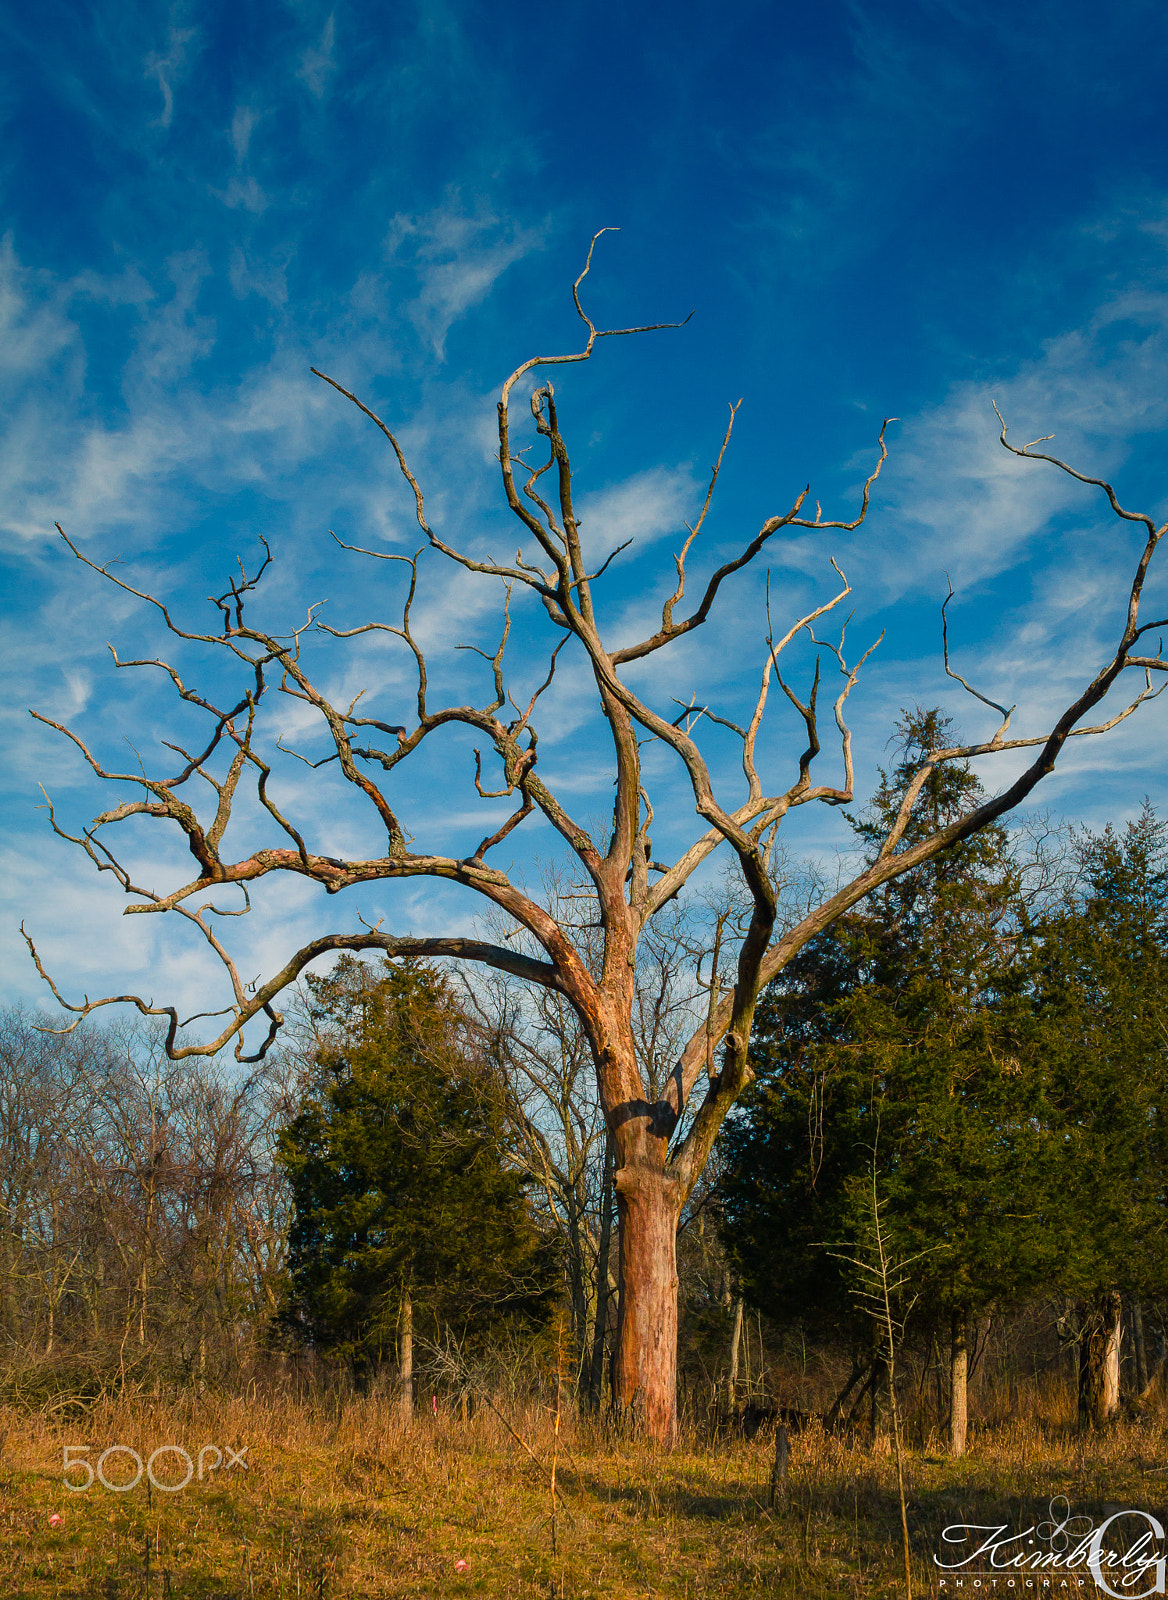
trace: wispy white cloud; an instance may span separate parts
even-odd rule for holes
[[[455,322],[486,297],[500,276],[513,264],[543,244],[541,234],[495,214],[488,208],[467,209],[455,190],[441,207],[420,215],[399,213],[393,218],[385,240],[386,258],[411,261],[419,281],[419,291],[408,304],[409,317],[440,359],[444,356],[446,336]]]
[[[231,137],[236,163],[241,166],[246,161],[252,132],[260,119],[261,113],[251,106],[242,105],[237,107],[233,115],[231,130]]]
[[[228,271],[228,280],[234,294],[241,299],[254,293],[274,308],[282,310],[288,303],[288,268],[293,252],[288,248],[264,252],[257,261],[243,246],[237,245],[232,249]]]
[[[205,258],[192,251],[171,259],[157,294],[136,277],[122,275],[106,284],[89,272],[78,281],[40,282],[17,262],[10,242],[0,252],[0,386],[8,413],[0,446],[0,527],[22,542],[51,538],[54,521],[61,520],[74,531],[133,527],[148,543],[156,540],[178,503],[190,504],[212,480],[219,493],[230,484],[258,483],[293,498],[296,491],[271,471],[275,459],[301,462],[318,454],[343,422],[302,355],[280,352],[245,375],[226,397],[189,382],[191,370],[217,347],[217,320],[201,311],[201,293],[209,270]],[[121,376],[121,405],[96,418],[83,414],[89,354],[73,308],[80,298],[109,300],[137,312]],[[267,462],[261,466],[255,443],[268,440]]]
[[[145,58],[144,69],[146,77],[156,81],[162,96],[162,108],[156,124],[167,130],[172,125],[174,110],[174,88],[187,65],[190,54],[188,47],[196,36],[196,30],[189,28],[185,29],[172,26],[165,51],[152,52]]]
[[[306,86],[311,94],[318,99],[323,97],[337,69],[335,50],[336,44],[335,15],[330,13],[316,41],[301,53],[297,76]]]
[[[782,249],[782,271],[801,279],[828,272],[868,251],[897,225],[898,197],[920,186],[943,165],[963,133],[984,111],[976,75],[958,53],[935,43],[928,28],[891,28],[867,8],[849,6],[849,45],[822,77],[791,83],[749,148],[727,142],[723,156],[753,196],[749,229],[767,255]],[[774,266],[748,274],[756,289],[773,281]],[[752,250],[752,266],[763,266]]]
[[[1168,424],[1168,297],[1155,289],[1134,288],[1108,297],[1082,325],[1050,339],[1038,356],[998,375],[960,382],[939,403],[889,428],[890,452],[867,525],[852,536],[810,535],[783,543],[783,561],[810,575],[821,567],[828,549],[842,561],[865,606],[926,588],[943,593],[945,571],[958,589],[980,584],[1030,555],[1036,535],[1055,518],[1071,513],[1088,524],[1111,516],[1100,496],[1047,464],[1023,462],[1001,447],[994,400],[1008,423],[1010,441],[1019,445],[1053,432],[1054,440],[1041,446],[1092,476],[1119,472],[1145,435]],[[856,473],[871,469],[870,451],[855,461]]]
[[[66,296],[45,275],[27,271],[17,259],[10,230],[0,241],[0,378],[8,380],[46,366],[77,339],[78,329],[65,310]]]
[[[252,174],[236,173],[231,176],[223,189],[215,191],[218,197],[228,209],[245,210],[257,215],[263,212],[268,206],[268,196]]]
[[[696,516],[695,506],[701,506],[697,481],[689,467],[670,468],[655,466],[596,492],[581,496],[578,506],[582,534],[593,558],[599,563],[613,548],[631,542],[635,545],[626,561],[635,560],[641,548],[669,533],[677,537],[679,549],[686,536],[685,520]]]
[[[247,211],[258,216],[268,208],[269,197],[249,167],[249,156],[253,132],[263,119],[263,111],[250,104],[240,104],[234,110],[230,130],[230,137],[235,169],[228,177],[225,186],[221,188],[212,187],[212,193],[229,209]]]

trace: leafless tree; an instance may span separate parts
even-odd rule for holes
[[[100,1368],[184,1370],[200,1379],[240,1367],[274,1310],[287,1230],[287,1188],[274,1160],[276,1133],[289,1114],[279,1058],[248,1074],[228,1073],[214,1060],[170,1061],[145,1028],[87,1030],[64,1037],[45,1030],[49,1019],[12,1011],[0,1015],[0,1248],[0,1357],[20,1368],[50,1360],[88,1359]]]
[[[481,1024],[478,1048],[490,1059],[502,1085],[512,1155],[531,1182],[535,1202],[559,1237],[565,1265],[578,1394],[592,1410],[600,1409],[616,1288],[614,1149],[599,1098],[591,1048],[577,1013],[559,991],[519,984],[498,971],[479,977],[472,968],[465,983],[470,1008]],[[702,963],[710,954],[705,927],[676,902],[662,911],[640,942],[632,1027],[638,1067],[654,1098],[660,1095],[677,1056],[697,1022],[703,989],[717,989],[702,977]],[[540,901],[571,936],[595,977],[601,973],[604,954],[598,903],[590,883],[561,884],[553,872],[543,872]],[[502,938],[510,931],[502,923],[493,930]],[[520,932],[519,949],[532,945]]]
[[[65,1294],[78,1287],[83,1270],[69,1220],[73,1187],[69,1150],[75,1134],[88,1118],[92,1098],[86,1082],[96,1052],[93,1040],[82,1031],[62,1040],[37,1028],[37,1017],[16,1009],[0,1017],[0,1342],[7,1356],[29,1344],[50,1355],[54,1349],[58,1309]]]
[[[468,987],[469,1002],[482,1024],[482,1045],[503,1087],[509,1143],[514,1161],[530,1181],[533,1204],[558,1237],[565,1268],[578,1393],[592,1400],[592,1354],[599,1319],[601,1340],[607,1314],[608,1262],[601,1271],[601,1246],[610,1181],[606,1186],[606,1133],[587,1039],[575,1014],[562,995],[541,988],[529,999],[496,976]]]
[[[1168,668],[1163,656],[1142,654],[1140,608],[1145,577],[1165,527],[1121,505],[1112,487],[1034,449],[1001,443],[1019,459],[1044,461],[1105,493],[1116,518],[1140,531],[1140,547],[1113,649],[1044,734],[1010,738],[1011,712],[976,691],[945,666],[999,721],[982,741],[927,753],[876,858],[776,938],[777,901],[767,853],[787,813],[805,804],[846,805],[854,794],[852,737],[844,712],[871,648],[856,658],[845,637],[820,638],[814,630],[852,591],[837,566],[838,589],[783,629],[760,627],[758,692],[737,723],[696,697],[678,713],[632,688],[624,670],[684,641],[707,621],[729,583],[785,529],[853,531],[862,524],[886,454],[885,428],[854,517],[826,518],[803,489],[709,576],[690,610],[688,567],[712,501],[737,408],[732,411],[703,505],[675,559],[676,578],[654,632],[622,644],[604,623],[601,578],[615,556],[586,553],[574,501],[570,458],[551,381],[538,382],[528,395],[535,440],[519,449],[513,441],[512,397],[530,373],[591,359],[600,341],[649,329],[597,329],[579,300],[593,250],[572,293],[588,337],[579,351],[525,360],[505,379],[496,411],[502,492],[522,542],[513,562],[478,558],[430,525],[421,487],[394,432],[354,393],[324,378],[384,434],[413,501],[423,546],[414,557],[364,550],[406,576],[401,619],[333,629],[312,609],[291,636],[266,631],[249,620],[255,578],[242,573],[216,601],[216,631],[188,628],[159,600],[91,559],[62,531],[72,554],[120,589],[150,604],[177,640],[203,646],[243,674],[239,689],[212,700],[162,657],[116,663],[164,673],[182,701],[206,715],[210,729],[169,776],[113,771],[74,732],[42,717],[74,742],[97,776],[137,790],[76,834],[52,824],[122,885],[133,912],[185,918],[221,961],[232,993],[223,1028],[203,1044],[182,1043],[178,1011],[130,994],[71,1004],[80,1017],[119,1000],[170,1020],[167,1047],[174,1058],[214,1053],[233,1041],[240,1060],[258,1060],[278,1035],[280,994],[312,961],[335,952],[369,950],[482,963],[561,996],[586,1036],[614,1149],[619,1221],[618,1399],[641,1413],[652,1436],[669,1440],[676,1422],[677,1224],[727,1114],[749,1077],[748,1047],[757,994],[800,947],[875,888],[930,859],[1021,804],[1053,767],[1069,737],[1112,728],[1153,693],[1151,674]],[[234,886],[247,910],[249,886],[274,873],[294,873],[332,894],[386,880],[429,879],[460,886],[507,915],[536,942],[539,956],[471,936],[415,937],[363,923],[357,931],[321,931],[270,976],[248,983],[218,922],[232,907],[206,899]],[[722,845],[732,853],[751,896],[750,920],[735,955],[733,980],[681,1050],[666,1083],[648,1082],[635,1050],[636,953],[646,928]],[[273,688],[320,717],[342,779],[367,801],[385,845],[364,859],[322,853],[309,820],[293,820],[273,790],[273,747],[261,739],[265,701]],[[427,661],[410,621],[424,554],[507,589],[502,639],[487,661],[494,689],[485,705],[432,703]],[[611,747],[615,800],[608,837],[590,832],[541,774],[535,718],[563,646],[570,643],[585,664]],[[467,855],[442,853],[432,808],[412,806],[408,764],[449,730],[467,730],[499,762],[499,779],[484,777],[485,757],[475,755],[473,781],[479,796],[511,798],[515,809]],[[568,931],[490,856],[533,813],[549,822],[596,893],[603,946],[601,970],[593,972]],[[304,646],[319,631],[337,639],[392,636],[413,656],[418,681],[412,715],[383,719],[329,699],[309,672]],[[928,772],[938,763],[1030,750],[1029,764],[999,793],[907,848],[906,825]],[[140,818],[176,826],[194,860],[193,877],[163,892],[142,883],[108,841],[112,829]],[[512,592],[527,589],[542,605],[555,644],[543,683],[511,699],[504,668]],[[759,771],[755,752],[772,682],[794,710],[799,737],[781,777]],[[658,861],[651,847],[654,805],[665,806],[687,790],[697,827],[673,861]],[[838,676],[831,717],[839,737],[842,772],[835,781],[813,781],[820,745],[820,660]],[[227,854],[228,827],[246,775],[258,810],[275,832],[269,844]],[[821,653],[805,700],[782,673],[783,652],[805,634]],[[1145,674],[1145,686],[1125,707],[1094,727],[1083,722],[1129,668]],[[710,729],[740,742],[742,780],[717,779]],[[657,785],[651,776],[671,757],[680,780]],[[265,1035],[248,1048],[243,1034],[255,1018]],[[209,789],[208,815],[187,794]]]

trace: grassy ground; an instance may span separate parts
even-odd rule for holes
[[[601,1597],[874,1597],[905,1593],[892,1457],[813,1433],[792,1440],[787,1492],[773,1512],[769,1506],[770,1440],[705,1442],[689,1438],[670,1453],[565,1419],[558,1452],[556,1517],[549,1487],[554,1431],[547,1413],[507,1413],[518,1439],[489,1411],[470,1419],[424,1415],[405,1433],[387,1404],[372,1399],[299,1401],[290,1391],[247,1401],[215,1397],[109,1401],[69,1419],[0,1414],[0,1600],[50,1597],[312,1597],[499,1596],[509,1600]],[[975,1437],[970,1457],[951,1464],[934,1444],[909,1453],[907,1471],[916,1594],[936,1593],[931,1558],[946,1523],[1018,1521],[1029,1511],[1042,1518],[1056,1493],[1097,1519],[1107,1505],[1132,1505],[1162,1513],[1168,1492],[1168,1453],[1162,1421],[1120,1426],[1097,1438],[1082,1438],[1053,1422],[1018,1420]],[[100,1485],[72,1494],[62,1484],[63,1446],[83,1444],[93,1464],[110,1444],[132,1445],[144,1459],[159,1445],[247,1447],[248,1468],[221,1469],[171,1495],[141,1483],[123,1494]],[[123,1453],[105,1463],[110,1482],[132,1475],[134,1463]],[[160,1480],[186,1471],[174,1455],[155,1464]]]

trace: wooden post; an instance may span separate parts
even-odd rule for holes
[[[964,1307],[952,1311],[951,1326],[950,1388],[950,1449],[953,1456],[962,1457],[966,1452],[968,1408],[967,1396],[968,1384],[968,1351],[967,1318]]]
[[[781,1422],[776,1430],[775,1441],[775,1450],[771,1476],[769,1505],[773,1509],[779,1496],[785,1496],[789,1456],[789,1436],[785,1425]]]
[[[402,1419],[407,1426],[412,1422],[413,1410],[413,1326],[412,1303],[408,1289],[404,1289],[401,1304],[401,1322],[399,1343],[400,1387],[400,1407]]]
[[[739,1356],[743,1330],[744,1312],[744,1303],[740,1295],[735,1302],[735,1315],[729,1357],[729,1373],[727,1385],[727,1417],[733,1417],[737,1402],[737,1386],[739,1370]]]

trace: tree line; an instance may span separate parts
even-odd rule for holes
[[[1148,803],[1124,828],[1075,832],[1065,850],[1029,849],[998,826],[885,888],[805,948],[763,1000],[752,1053],[758,1075],[730,1132],[724,1195],[731,1251],[748,1299],[778,1319],[851,1344],[850,1407],[878,1402],[886,1356],[877,1326],[862,1310],[850,1258],[870,1234],[874,1194],[894,1256],[911,1267],[899,1299],[904,1336],[945,1351],[948,1370],[944,1402],[952,1451],[965,1451],[968,1380],[979,1326],[1041,1296],[1075,1362],[1079,1417],[1097,1424],[1121,1406],[1121,1359],[1126,1348],[1128,1399],[1144,1395],[1164,1355],[1164,1301],[1168,1286],[1168,1028],[1168,826]],[[949,734],[937,712],[907,715],[900,727],[904,758],[882,781],[868,815],[854,824],[862,849],[878,838],[881,815],[897,807],[920,752]],[[937,769],[921,791],[919,825],[929,827],[965,806],[978,781],[968,769]]]
[[[134,1027],[80,1030],[63,1037],[48,1030],[57,1020],[12,1008],[0,1019],[0,1345],[14,1390],[75,1385],[81,1392],[164,1357],[171,1371],[201,1383],[237,1368],[260,1321],[277,1313],[290,1214],[287,1183],[273,1159],[276,1132],[289,1116],[291,1086],[275,1062],[241,1078],[220,1064],[171,1062],[157,1037]]]
[[[831,1419],[876,1422],[886,1397],[887,1355],[878,1323],[864,1308],[854,1263],[869,1236],[875,1202],[893,1255],[912,1266],[897,1302],[899,1335],[945,1370],[937,1401],[954,1453],[965,1450],[969,1386],[993,1320],[1037,1303],[1074,1361],[1079,1418],[1097,1424],[1149,1391],[1163,1362],[1168,1288],[1164,972],[1168,916],[1168,826],[1147,802],[1134,822],[1098,833],[990,826],[886,885],[807,944],[762,995],[750,1058],[753,1080],[728,1126],[723,1152],[679,1219],[683,1379],[732,1411],[747,1361],[758,1377],[790,1335],[848,1358]],[[0,1082],[0,1329],[13,1373],[157,1371],[200,1382],[229,1380],[265,1351],[311,1350],[343,1364],[359,1382],[392,1380],[409,1414],[417,1359],[465,1379],[486,1350],[527,1345],[557,1322],[580,1405],[599,1411],[613,1393],[618,1273],[613,1141],[599,1102],[586,1039],[570,1006],[503,981],[471,984],[418,959],[365,963],[345,954],[327,974],[307,977],[294,1046],[243,1073],[197,1056],[176,1063],[148,1032],[82,1029],[61,1037],[20,1011],[4,1017]],[[660,1092],[680,1045],[719,996],[718,943],[737,913],[731,891],[705,907],[677,907],[655,923],[638,971],[635,1042],[644,1078]],[[939,711],[905,712],[898,758],[853,826],[859,855],[876,850],[927,755],[953,738]],[[979,782],[966,763],[936,764],[914,797],[905,838],[934,833],[978,801]],[[543,886],[563,922],[574,915],[586,955],[592,902],[552,880]],[[777,890],[797,893],[790,863],[778,863]]]

